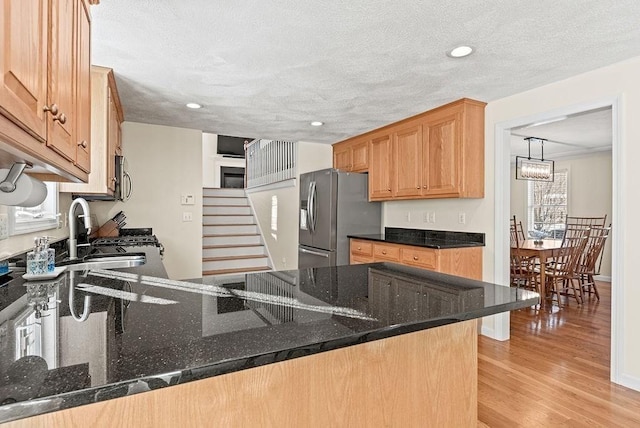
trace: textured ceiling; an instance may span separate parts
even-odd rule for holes
[[[555,118],[553,122],[534,124],[518,129],[512,130],[511,147],[511,156],[526,156],[528,152],[528,145],[524,138],[529,137],[544,139],[544,152],[545,158],[558,158],[570,156],[584,155],[596,152],[610,151],[612,147],[612,111],[610,107],[590,111],[568,117]],[[539,143],[531,141],[531,156],[539,158],[541,153]]]
[[[635,56],[640,55],[640,0],[505,0],[393,1],[367,0],[306,2],[290,0],[256,1],[155,0],[104,0],[92,7],[93,27],[92,63],[114,68],[127,120],[191,128],[227,135],[333,143],[465,96],[487,102]],[[475,54],[463,59],[448,58],[444,53],[461,42],[475,47]],[[185,102],[199,102],[204,108],[194,111],[184,108]],[[315,128],[308,125],[311,120],[325,121],[325,126]]]

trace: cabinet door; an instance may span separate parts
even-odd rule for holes
[[[391,135],[387,135],[372,139],[370,146],[370,156],[368,180],[369,188],[369,199],[374,200],[391,199],[392,195],[392,186],[391,182],[392,176],[392,163],[391,158],[392,154],[391,141]]]
[[[86,8],[85,2],[79,0],[76,4],[77,33],[76,31],[76,87],[77,91],[76,100],[76,112],[75,116],[77,125],[75,143],[76,141],[76,165],[86,172],[90,172],[91,107],[91,75],[90,52],[90,23],[89,12]]]
[[[74,0],[51,0],[51,11],[50,70],[49,87],[50,91],[48,97],[49,105],[57,105],[57,114],[51,114],[48,119],[47,140],[47,145],[71,161],[75,161],[76,147],[74,136],[75,117],[74,104],[75,89],[74,80],[74,55],[75,51],[74,44]]]
[[[369,163],[369,141],[367,140],[362,142],[354,144],[351,151],[352,163],[352,171],[359,172],[363,172],[368,171]]]
[[[115,156],[117,152],[119,144],[118,140],[120,131],[119,128],[119,121],[115,102],[110,89],[108,92],[108,103],[107,152],[107,186],[111,191],[115,191],[116,184],[115,169]]]
[[[423,195],[450,195],[454,196],[460,192],[459,180],[460,176],[460,158],[461,118],[459,114],[453,114],[434,121],[430,121],[423,125],[423,139],[422,144],[424,161],[422,175]]]
[[[352,154],[350,145],[342,145],[338,147],[334,147],[333,152],[333,162],[334,168],[346,171],[351,171],[352,165]]]
[[[419,196],[421,192],[422,144],[422,126],[417,126],[394,132],[393,151],[394,156],[393,159],[395,168],[393,192],[393,196]]]
[[[42,141],[46,140],[47,115],[42,109],[47,104],[48,50],[48,14],[49,0],[0,0],[0,45],[3,49],[0,53],[0,111],[25,128]]]

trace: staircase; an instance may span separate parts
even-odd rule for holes
[[[203,188],[203,243],[202,276],[270,270],[269,261],[256,221],[243,189],[211,188]]]

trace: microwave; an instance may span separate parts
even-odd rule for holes
[[[133,189],[133,185],[131,177],[127,171],[127,165],[125,157],[123,156],[116,155],[114,160],[115,164],[115,190],[113,194],[84,194],[80,193],[78,194],[74,193],[72,197],[81,197],[88,201],[122,201],[124,202],[130,199]]]
[[[120,201],[126,201],[130,199],[133,189],[133,185],[131,177],[127,170],[126,157],[117,155],[115,157],[115,170],[116,182],[114,198]]]

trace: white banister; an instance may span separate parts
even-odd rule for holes
[[[293,142],[257,139],[247,145],[246,152],[247,189],[253,188],[283,181],[295,178],[296,174],[297,145]]]

